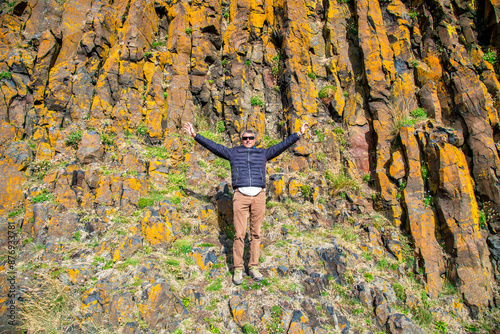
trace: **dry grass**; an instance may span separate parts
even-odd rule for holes
[[[79,301],[78,294],[71,292],[68,287],[58,280],[54,279],[47,275],[39,275],[34,288],[29,289],[23,296],[23,303],[20,309],[21,329],[30,333],[59,333],[66,332],[69,327],[75,322],[74,311],[78,310]]]

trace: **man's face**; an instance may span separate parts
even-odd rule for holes
[[[255,134],[251,133],[246,133],[242,135],[242,143],[244,147],[249,148],[253,147],[255,144]]]

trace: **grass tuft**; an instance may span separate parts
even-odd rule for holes
[[[19,312],[22,330],[31,333],[63,333],[68,331],[70,327],[75,321],[73,314],[73,308],[78,308],[79,303],[78,294],[72,293],[66,288],[62,282],[47,275],[39,275],[39,284],[33,284],[33,288],[29,289],[24,293],[22,306],[20,307]]]

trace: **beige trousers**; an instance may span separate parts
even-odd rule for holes
[[[262,222],[265,215],[265,192],[263,189],[258,195],[253,197],[244,195],[238,191],[235,192],[233,199],[233,210],[235,233],[233,248],[233,263],[235,269],[244,269],[243,263],[244,243],[247,227],[247,219],[250,214],[250,231],[251,235],[249,267],[257,267],[259,263],[260,239]]]

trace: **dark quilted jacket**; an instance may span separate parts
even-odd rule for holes
[[[295,133],[286,138],[285,140],[267,149],[259,148],[247,148],[240,146],[232,148],[228,148],[222,145],[216,143],[198,134],[196,135],[195,140],[216,155],[222,158],[230,161],[232,176],[232,185],[234,189],[241,187],[256,187],[265,188],[266,162],[276,157],[293,144],[300,139],[299,135]]]

